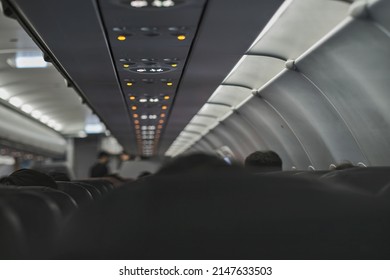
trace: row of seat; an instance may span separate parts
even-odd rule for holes
[[[390,205],[386,199],[339,184],[333,184],[329,180],[313,178],[313,173],[308,177],[296,174],[253,175],[237,167],[222,167],[218,168],[154,175],[122,187],[104,199],[79,212],[72,220],[62,235],[59,244],[60,248],[54,258],[89,259],[378,259],[390,257]],[[371,177],[381,174],[387,178],[386,172],[380,173],[377,168],[368,168],[364,171],[347,170],[329,174],[341,174],[345,172],[365,177],[368,183]],[[327,175],[318,173],[318,177]]]
[[[316,179],[326,183],[343,188],[347,187],[353,190],[362,192],[367,194],[385,196],[390,194],[390,167],[384,166],[382,167],[358,167],[341,170],[329,170],[307,171],[285,171],[268,173],[267,176],[272,176],[295,177],[310,179]],[[263,173],[258,175],[264,175]]]
[[[47,257],[58,234],[63,228],[68,219],[75,213],[77,209],[99,200],[111,191],[113,187],[111,183],[103,180],[86,180],[74,182],[57,182],[58,189],[36,186],[18,186],[0,185],[0,259],[41,258]]]

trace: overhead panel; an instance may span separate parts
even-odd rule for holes
[[[247,53],[253,55],[260,55],[280,58],[285,60],[298,58],[304,52],[332,30],[335,26],[341,22],[347,17],[350,4],[344,1],[338,1],[320,0],[316,1],[310,0],[296,0],[292,1],[286,1],[287,4],[282,12],[262,33]]]
[[[277,58],[262,56],[244,56],[235,69],[225,80],[222,84],[230,85],[234,85],[246,87],[252,89],[258,89],[263,86],[285,68],[285,61]]]
[[[204,8],[205,0],[199,1],[189,0],[173,1],[124,1],[120,0],[106,1],[100,0],[99,4],[104,26],[109,42],[122,93],[128,109],[128,117],[131,121],[133,129],[135,133],[134,138],[137,144],[138,153],[145,156],[151,156],[156,154],[160,138],[165,128],[187,59]]]

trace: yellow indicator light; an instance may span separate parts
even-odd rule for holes
[[[162,124],[164,123],[164,120],[159,120],[159,123]]]
[[[133,114],[133,115],[134,118],[138,118],[140,116],[137,114]]]
[[[173,68],[177,67],[177,64],[171,64],[171,67],[175,67]]]
[[[166,110],[167,108],[167,106],[165,104],[163,107],[162,105],[162,110]]]
[[[172,86],[174,84],[171,82],[167,82],[166,85],[168,86]]]
[[[140,121],[136,120],[135,119],[134,124],[138,125],[140,123],[138,122]]]
[[[160,117],[163,118],[167,115],[164,114],[161,114]]]
[[[127,82],[126,86],[127,85],[128,86],[132,86],[134,84],[131,82]]]
[[[122,35],[120,35],[116,38],[120,41],[125,41],[126,40],[126,36]]]
[[[123,65],[124,68],[128,68],[130,66],[127,64],[123,64]]]
[[[186,36],[184,35],[178,35],[177,38],[178,40],[182,41],[186,39]]]
[[[134,96],[130,96],[130,100],[135,100],[137,98]]]
[[[170,96],[166,95],[165,97],[164,95],[164,100],[169,100],[170,98]]]
[[[137,110],[137,106],[132,106],[131,109],[133,110]]]

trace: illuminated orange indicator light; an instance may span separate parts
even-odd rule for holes
[[[158,129],[162,129],[162,125],[158,125],[157,127]]]
[[[162,105],[162,110],[166,110],[167,108],[167,106],[165,104],[163,107]]]
[[[140,121],[136,120],[135,119],[134,124],[138,125],[140,123],[138,122]]]
[[[164,100],[169,100],[171,98],[168,96],[164,96]]]
[[[163,118],[167,115],[164,114],[161,114],[160,117]]]
[[[169,86],[173,86],[173,83],[171,82],[167,82],[166,85]]]
[[[162,124],[164,123],[164,120],[159,120],[159,123]]]
[[[126,40],[126,36],[122,35],[120,35],[116,38],[120,41],[125,41]]]
[[[138,118],[140,116],[137,114],[133,114],[133,115],[134,118]]]
[[[130,96],[130,100],[135,100],[137,98],[134,96]]]
[[[137,129],[140,129],[140,127],[141,126],[137,125],[136,124],[135,129],[139,130]],[[139,133],[139,132],[138,131],[138,133]]]
[[[137,106],[132,106],[131,109],[133,110],[137,110]]]
[[[134,84],[131,82],[127,82],[126,85],[128,86],[132,86]]]
[[[179,41],[182,41],[186,39],[186,36],[182,34],[183,35],[178,35],[177,38]]]

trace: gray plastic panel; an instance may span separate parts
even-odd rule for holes
[[[230,107],[222,105],[210,104],[206,103],[199,111],[199,114],[208,115],[213,116],[217,118],[221,118],[225,115],[229,113],[232,109]]]
[[[369,21],[356,20],[349,23],[322,46],[297,63],[298,69],[316,84],[340,113],[353,132],[362,150],[368,159],[368,163],[372,165],[388,165],[390,161],[390,116],[389,112],[390,104],[389,92],[390,84],[389,74],[390,70],[390,40],[380,29]]]
[[[260,56],[245,56],[241,62],[234,71],[227,78],[223,83],[230,84],[245,86],[253,89],[257,89],[261,87],[280,72],[285,68],[285,62],[286,61],[270,57]]]
[[[262,97],[273,106],[281,113],[300,140],[309,154],[313,164],[318,169],[327,169],[330,164],[349,160],[356,163],[366,160],[349,130],[347,126],[334,108],[320,91],[307,80],[298,73],[291,71],[286,71],[273,83],[261,92]]]
[[[286,122],[279,114],[262,99],[257,97],[252,99],[247,103],[241,107],[238,111],[253,127],[260,135],[267,145],[267,150],[272,150],[278,153],[283,161],[283,168],[287,170],[294,166],[300,169],[307,169],[308,166],[312,164],[299,140]]]
[[[376,1],[370,5],[369,6],[369,12],[370,18],[374,21],[378,23],[385,28],[389,35],[390,33],[390,18],[389,14],[390,6],[390,1],[383,0],[381,1]]]
[[[232,107],[237,105],[244,101],[247,98],[252,95],[252,91],[250,89],[243,87],[237,86],[233,86],[221,85],[213,94],[208,101],[208,102],[212,102],[226,104],[231,106]]]
[[[266,54],[286,59],[296,59],[304,52],[336,26],[340,22],[347,17],[348,13],[349,4],[342,1],[314,0],[296,0],[291,3],[280,17],[262,37],[258,39],[255,45],[249,50],[248,54]]]

